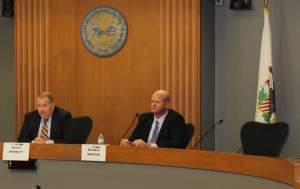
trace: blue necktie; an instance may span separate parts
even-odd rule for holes
[[[159,133],[159,122],[157,121],[155,121],[155,127],[151,137],[149,141],[149,143],[156,143]]]

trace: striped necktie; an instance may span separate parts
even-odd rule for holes
[[[159,133],[159,122],[157,121],[155,121],[155,127],[151,137],[149,141],[149,143],[156,143]]]
[[[44,119],[43,125],[40,137],[45,140],[48,140],[49,139],[48,134],[48,126],[47,122],[48,124],[48,119]]]

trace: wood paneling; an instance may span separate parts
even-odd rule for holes
[[[35,96],[42,91],[49,90],[48,80],[49,76],[47,70],[47,66],[49,62],[49,58],[48,49],[49,49],[47,35],[47,8],[48,0],[16,0],[15,7],[16,11],[15,20],[15,52],[16,74],[16,99],[17,123],[19,127],[23,120],[24,113],[34,108],[35,106]]]
[[[117,144],[123,133],[129,125],[136,112],[148,111],[152,92],[160,88],[169,90],[173,97],[173,107],[180,112],[199,129],[200,108],[199,92],[200,88],[199,27],[199,0],[74,0],[16,0],[16,37],[17,103],[18,124],[20,128],[24,113],[34,108],[34,98],[40,91],[49,90],[54,94],[57,104],[71,111],[74,116],[83,115],[90,115],[94,121],[94,127],[88,142],[96,142],[96,138],[99,132],[104,134],[107,143]],[[82,44],[80,36],[80,29],[82,21],[86,14],[96,7],[103,5],[113,7],[120,11],[126,18],[128,25],[128,36],[126,44],[116,55],[109,57],[98,57],[88,52]]]
[[[160,71],[160,88],[166,89],[171,92],[173,105],[178,111],[184,114],[187,122],[192,122],[195,126],[195,136],[193,142],[194,143],[199,139],[200,119],[200,24],[200,0],[160,0]]]

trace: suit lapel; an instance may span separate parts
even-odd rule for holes
[[[41,118],[38,114],[37,112],[34,116],[33,120],[32,121],[31,128],[32,126],[32,131],[28,132],[33,134],[32,135],[32,137],[31,135],[32,141],[36,136],[37,138],[39,130]]]
[[[145,124],[146,127],[145,128],[146,133],[145,131],[146,136],[145,134],[144,138],[145,136],[144,141],[146,141],[147,142],[150,132],[152,124],[154,119],[154,115],[152,113],[150,118],[149,116],[149,120],[148,118]]]
[[[170,125],[168,123],[170,119],[170,109],[164,121],[158,136],[157,141],[159,141],[160,137],[163,136],[167,136],[168,132],[167,133],[168,128],[166,128]]]
[[[53,139],[55,135],[55,133],[58,131],[56,131],[58,123],[58,120],[54,118],[56,118],[56,109],[54,109],[54,111],[52,115],[51,122],[51,123],[50,138]]]

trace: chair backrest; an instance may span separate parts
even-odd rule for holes
[[[93,126],[93,122],[91,118],[88,116],[80,116],[82,117],[77,117],[69,119],[65,127],[64,128],[64,137],[65,143],[78,144],[84,144],[86,141]]]
[[[257,122],[251,121],[244,124],[241,130],[241,140],[244,154],[258,155],[267,156],[271,156],[276,157],[280,155],[280,152],[287,138],[289,129],[288,124],[281,122],[276,123],[272,124],[259,123]]]
[[[194,127],[192,123],[186,123],[185,126],[186,124],[186,128],[184,142],[185,147],[187,147],[187,146],[192,138],[194,133]]]

